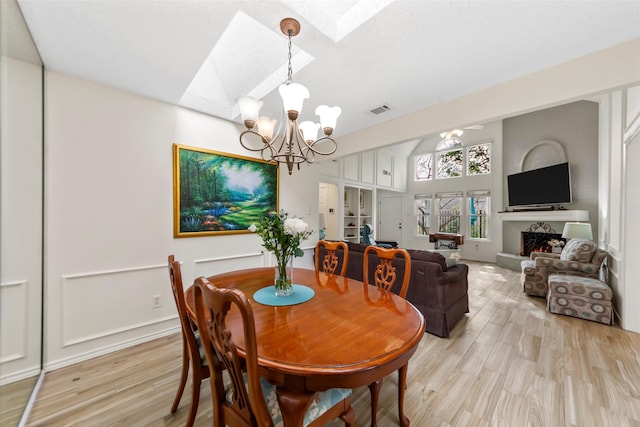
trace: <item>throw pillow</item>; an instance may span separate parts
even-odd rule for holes
[[[586,239],[578,238],[572,238],[564,247],[560,255],[560,259],[564,261],[573,261],[585,263],[591,262],[591,260],[597,248],[595,242]]]
[[[456,265],[458,260],[460,259],[460,255],[458,250],[450,249],[439,249],[433,251],[439,253],[444,256],[447,267],[448,268],[450,268]]]

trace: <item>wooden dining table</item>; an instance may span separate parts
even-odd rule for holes
[[[401,426],[409,426],[409,419],[404,415],[403,406],[408,363],[424,335],[425,323],[423,316],[411,303],[392,293],[353,279],[305,269],[294,269],[293,282],[311,288],[315,294],[310,300],[296,305],[278,306],[263,305],[252,298],[256,291],[273,284],[274,267],[240,270],[212,276],[207,279],[218,287],[232,287],[242,290],[250,300],[254,314],[260,374],[275,385],[285,426],[301,425],[303,415],[316,393],[332,388],[356,388],[376,382],[395,371],[399,372],[398,398],[399,418]],[[229,314],[227,321],[241,354],[244,346],[240,315],[237,311]],[[195,318],[193,285],[184,292],[190,317]]]

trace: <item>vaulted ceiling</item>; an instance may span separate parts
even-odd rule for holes
[[[287,78],[287,39],[279,30],[281,18],[294,17],[302,24],[301,34],[293,39],[293,81],[306,85],[312,96],[306,101],[302,119],[311,119],[317,104],[338,105],[344,109],[334,133],[337,137],[506,81],[630,40],[640,38],[640,1],[553,1],[305,0],[266,1],[262,0],[17,0],[47,68],[223,118],[240,122],[234,101],[238,96],[250,94],[265,101],[264,114],[280,118],[281,103],[276,88]],[[387,105],[379,115],[370,111]]]

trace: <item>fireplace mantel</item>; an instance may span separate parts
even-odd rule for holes
[[[544,221],[557,221],[561,222],[572,221],[589,221],[589,212],[586,210],[559,210],[539,211],[523,211],[499,212],[498,215],[499,220],[504,221],[532,221],[537,222]]]

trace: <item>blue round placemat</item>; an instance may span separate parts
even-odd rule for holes
[[[269,286],[256,291],[253,296],[253,299],[260,304],[272,306],[284,306],[300,304],[309,300],[314,296],[315,292],[310,288],[303,285],[293,284],[293,293],[288,296],[275,296],[275,286]]]

